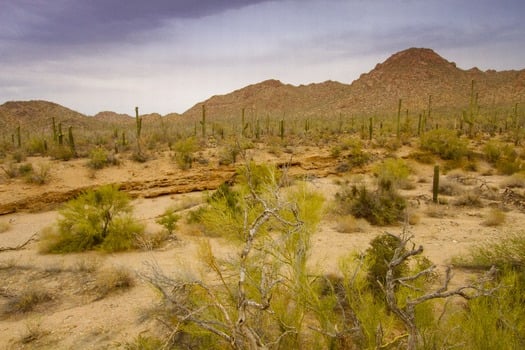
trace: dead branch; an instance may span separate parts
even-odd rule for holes
[[[394,277],[394,272],[398,266],[402,264],[411,257],[421,254],[423,250],[422,245],[416,249],[413,244],[411,249],[405,251],[407,245],[413,236],[408,236],[405,230],[400,238],[400,244],[396,249],[393,257],[388,263],[388,267],[385,284],[382,288],[385,293],[388,307],[404,324],[408,332],[407,349],[411,350],[415,350],[417,346],[419,334],[415,320],[415,307],[424,302],[434,299],[445,299],[454,296],[459,296],[468,300],[482,296],[487,296],[492,295],[497,288],[485,289],[484,284],[494,279],[496,271],[494,267],[483,276],[476,281],[465,286],[459,287],[453,290],[448,289],[452,276],[450,267],[447,268],[445,278],[441,287],[434,291],[429,292],[413,299],[407,299],[402,308],[398,302],[395,291],[398,285],[402,285],[411,289],[422,292],[420,289],[407,283],[415,280],[421,277],[430,275],[435,271],[435,266],[432,266],[412,275],[408,276]]]
[[[9,251],[16,251],[21,250],[31,242],[37,240],[36,235],[37,237],[38,233],[34,233],[29,239],[22,243],[17,246],[13,247],[0,247],[0,252]]]

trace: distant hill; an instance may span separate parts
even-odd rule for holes
[[[86,116],[82,114],[52,102],[42,101],[12,101],[0,105],[0,128],[4,130],[10,130],[16,128],[19,124],[23,130],[40,131],[52,130],[52,118],[54,117],[57,124],[61,122],[65,125],[77,127],[87,127],[89,123]]]
[[[172,113],[162,117],[158,114],[143,115],[145,124],[163,119],[168,120],[183,118],[190,119],[201,118],[203,103],[206,107],[208,118],[221,117],[238,118],[244,108],[247,117],[260,116],[288,116],[292,115],[329,117],[340,113],[356,115],[392,115],[396,113],[399,98],[403,100],[402,107],[404,112],[407,108],[412,114],[419,113],[428,108],[429,95],[432,95],[432,111],[437,112],[456,113],[468,108],[471,83],[474,79],[480,108],[488,110],[495,108],[510,111],[514,103],[525,103],[525,70],[496,71],[492,70],[482,71],[476,68],[465,70],[458,68],[455,63],[446,60],[431,49],[423,48],[411,48],[394,54],[369,72],[363,74],[351,84],[345,84],[333,81],[296,86],[285,84],[278,80],[268,80],[239,89],[224,95],[217,95],[195,105],[181,115]],[[94,128],[99,127],[114,127],[118,125],[129,125],[134,122],[133,116],[107,111],[99,113],[92,118],[54,103],[43,101],[16,101],[7,102],[0,106],[0,130],[10,130],[19,125],[30,130],[34,130],[50,128],[52,116],[59,122],[76,127]]]
[[[483,72],[476,68],[462,70],[430,49],[422,48],[411,48],[392,55],[385,62],[377,64],[373,70],[362,75],[350,85],[331,81],[318,84],[295,86],[271,80],[248,86],[225,95],[215,96],[195,105],[182,115],[189,117],[201,116],[201,107],[204,103],[209,115],[225,116],[240,115],[242,108],[255,111],[259,114],[272,114],[331,115],[340,113],[353,114],[392,114],[396,112],[399,98],[403,100],[402,108],[418,113],[427,108],[430,94],[432,97],[432,109],[451,112],[467,108],[469,101],[471,81],[475,80],[475,90],[478,94],[479,104],[486,107],[496,106],[509,109],[517,102],[525,102],[525,70],[497,72],[493,70]]]

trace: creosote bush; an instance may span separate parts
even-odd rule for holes
[[[467,155],[469,151],[466,140],[461,139],[454,130],[444,129],[434,129],[424,134],[421,138],[421,142],[420,146],[422,150],[429,151],[437,155],[446,160],[458,160]]]
[[[128,195],[119,191],[115,185],[106,185],[99,188],[87,191],[79,197],[68,202],[60,212],[60,216],[55,227],[44,232],[41,242],[41,248],[42,252],[57,253],[77,252],[94,249],[98,249],[109,252],[126,250],[135,248],[138,240],[144,232],[144,226],[131,216],[132,209]]]
[[[191,168],[193,163],[194,159],[193,153],[198,150],[198,145],[196,140],[193,136],[188,138],[179,140],[174,144],[173,149],[176,153],[175,154],[175,160],[177,164],[181,169],[185,170]]]
[[[386,179],[379,183],[377,189],[373,191],[368,190],[364,185],[353,185],[350,187],[343,187],[342,191],[338,192],[336,195],[337,206],[336,211],[343,215],[350,214],[357,218],[364,218],[373,225],[389,225],[400,221],[403,217],[403,213],[406,207],[406,200],[398,194],[391,181]]]

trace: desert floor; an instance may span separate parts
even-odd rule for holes
[[[204,155],[212,161],[206,165],[198,165],[186,171],[178,170],[168,152],[157,154],[154,159],[142,164],[124,160],[120,165],[94,171],[87,168],[85,159],[63,162],[40,158],[28,159],[33,163],[49,163],[51,167],[51,182],[42,186],[27,184],[20,180],[0,180],[0,223],[6,228],[0,235],[0,333],[0,349],[34,348],[87,349],[118,348],[142,334],[154,333],[160,325],[151,320],[144,320],[145,311],[159,300],[152,288],[139,277],[152,262],[168,273],[198,274],[202,272],[196,258],[199,241],[205,238],[182,219],[176,231],[176,239],[169,241],[160,249],[111,254],[92,252],[79,254],[43,255],[38,252],[38,234],[56,221],[60,202],[86,188],[107,183],[122,183],[122,188],[133,195],[134,215],[147,224],[147,231],[152,233],[162,229],[155,221],[168,206],[179,205],[191,209],[204,201],[205,191],[215,188],[234,174],[234,167],[216,165],[214,150],[207,150]],[[454,182],[465,192],[484,188],[493,194],[482,198],[483,208],[465,207],[443,204],[438,206],[431,204],[433,167],[409,161],[413,171],[410,178],[415,188],[400,191],[409,201],[409,213],[414,219],[408,227],[415,243],[423,245],[425,254],[442,271],[454,256],[465,253],[473,245],[497,239],[509,232],[519,231],[525,225],[525,214],[517,208],[503,201],[505,177],[491,174],[484,163],[476,173],[451,172],[441,178]],[[295,176],[304,176],[313,188],[325,195],[327,208],[342,182],[357,180],[372,181],[368,168],[340,175],[334,170],[337,164],[327,150],[305,148],[277,156],[253,149],[249,156],[257,161],[291,162],[290,173]],[[312,268],[325,273],[336,272],[340,257],[365,249],[372,238],[384,232],[400,234],[403,226],[375,227],[359,220],[355,232],[339,232],[337,221],[328,211],[313,238],[311,257]],[[133,272],[133,288],[104,295],[96,288],[96,278],[88,267],[97,265],[97,271],[123,266]],[[30,312],[4,313],[11,297],[27,289],[48,291],[51,298]],[[505,207],[506,221],[501,225],[492,227],[482,224],[493,207]],[[215,253],[220,257],[238,253],[233,246],[222,238],[209,238]],[[456,270],[455,281],[468,279],[468,272]],[[410,151],[402,147],[397,152],[398,157],[405,157]],[[33,238],[24,247],[16,248]]]

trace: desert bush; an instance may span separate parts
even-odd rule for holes
[[[368,223],[363,219],[357,219],[352,215],[343,215],[339,216],[335,219],[336,225],[336,230],[341,233],[365,232],[367,228]]]
[[[119,251],[134,248],[139,237],[143,234],[144,226],[135,220],[131,215],[132,208],[129,202],[129,195],[119,191],[115,185],[106,185],[94,190],[88,190],[77,198],[70,201],[60,211],[60,217],[57,222],[55,229],[51,229],[44,232],[41,242],[41,248],[42,252],[61,253],[99,249],[106,251]]]
[[[309,297],[311,291],[306,265],[310,243],[310,238],[321,215],[322,197],[308,190],[307,186],[299,184],[290,188],[283,188],[274,180],[281,176],[274,174],[277,169],[254,171],[263,175],[258,184],[251,184],[253,163],[243,173],[248,182],[242,180],[235,186],[215,195],[206,208],[208,219],[223,225],[215,224],[224,228],[238,226],[239,230],[229,235],[236,238],[239,253],[235,259],[221,260],[215,256],[208,241],[202,241],[199,251],[200,260],[214,275],[214,283],[206,284],[199,278],[188,278],[186,272],[175,278],[169,279],[154,269],[149,279],[165,298],[161,313],[158,317],[179,332],[170,332],[177,340],[177,344],[187,347],[215,349],[228,348],[252,348],[256,346],[253,340],[255,335],[263,344],[276,344],[283,348],[303,348],[317,345],[326,347],[321,334],[312,334],[305,339],[297,336],[297,331],[306,327],[305,318],[309,319],[308,324],[322,325],[317,312],[309,311],[319,305]],[[233,194],[238,194],[239,201],[234,206],[225,199]],[[227,215],[238,211],[242,213],[241,220],[235,215]],[[332,308],[323,314],[330,318]],[[169,344],[174,338],[168,338],[165,343]]]
[[[363,218],[374,225],[387,225],[395,223],[402,219],[404,210],[406,207],[406,202],[404,198],[400,196],[388,180],[387,181],[383,183],[380,183],[376,191],[370,191],[363,185],[358,186],[354,184],[351,188],[345,187],[336,194],[337,211],[344,215],[351,214],[357,218]]]
[[[470,249],[466,256],[455,257],[453,260],[454,265],[468,268],[487,269],[494,265],[503,270],[508,268],[518,270],[525,271],[525,236],[521,233],[512,233],[500,238],[496,241],[493,241],[477,245]]]
[[[483,203],[480,197],[480,196],[479,192],[471,190],[469,190],[460,195],[460,196],[453,201],[454,206],[463,206],[468,207],[481,208],[483,207]]]
[[[67,161],[75,157],[74,153],[71,148],[66,146],[54,145],[48,150],[48,154],[54,159],[63,160],[63,161]]]
[[[400,245],[400,238],[390,234],[383,234],[374,238],[370,243],[370,247],[365,251],[365,255],[367,270],[367,279],[369,287],[377,296],[382,296],[383,294],[381,287],[385,285],[386,279],[386,275],[388,268],[388,262],[392,260],[395,251]],[[395,279],[408,272],[408,262],[407,261],[393,269],[393,275]],[[405,253],[406,251],[401,252]]]
[[[471,248],[467,255],[455,257],[452,262],[458,266],[477,269],[487,269],[493,266],[498,266],[497,284],[492,286],[496,288],[492,298],[482,298],[471,301],[466,305],[466,312],[458,314],[449,321],[448,338],[452,341],[463,341],[466,349],[515,349],[522,348],[525,344],[525,294],[525,239],[522,233],[512,233],[496,241],[479,244]],[[456,329],[455,325],[461,324],[460,329]]]
[[[32,167],[32,170],[25,175],[25,182],[29,183],[41,185],[48,183],[51,177],[50,172],[51,166],[47,163],[37,163],[36,167]]]
[[[219,153],[219,165],[228,165],[235,164],[237,161],[238,156],[241,154],[242,150],[241,146],[236,142],[232,142],[234,143],[229,143],[224,146]]]
[[[507,178],[501,183],[500,187],[503,188],[508,188],[506,187],[513,188],[524,188],[525,186],[525,174],[521,173],[516,173],[518,174],[514,174]]]
[[[488,226],[498,226],[504,223],[506,218],[506,214],[500,209],[496,208],[492,208],[487,215],[484,221],[483,220],[483,225]]]
[[[484,147],[484,151],[485,157],[489,163],[493,164],[500,173],[506,175],[510,175],[520,171],[524,169],[523,161],[520,159],[518,154],[513,146],[497,141],[489,141]]]
[[[161,225],[165,228],[169,235],[172,235],[176,227],[177,222],[179,221],[180,217],[177,213],[176,215],[176,209],[173,207],[171,207],[166,209],[163,213],[156,221],[157,223]]]
[[[52,300],[52,296],[49,292],[30,286],[25,289],[11,297],[8,301],[5,312],[6,314],[23,313],[29,312],[34,310],[37,306],[41,304]]]
[[[25,147],[27,154],[32,155],[30,156],[39,155],[44,155],[47,151],[47,145],[45,139],[38,137],[32,137],[26,142]]]
[[[373,171],[377,177],[379,182],[382,183],[391,182],[395,188],[409,188],[410,184],[408,180],[410,173],[410,169],[404,160],[400,159],[388,158],[374,167]]]
[[[447,177],[439,181],[439,194],[450,196],[455,196],[460,194],[464,192],[463,186],[462,186],[457,182],[454,180],[452,180]]]
[[[491,140],[486,143],[483,147],[483,152],[486,160],[490,163],[495,164],[503,156],[504,152],[505,145],[502,143],[498,141]]]
[[[198,150],[198,145],[196,140],[193,136],[188,138],[179,140],[174,144],[173,148],[175,152],[175,160],[177,164],[181,169],[185,170],[191,168],[194,158],[192,154]]]
[[[93,291],[98,299],[101,299],[114,292],[124,290],[131,288],[134,284],[134,280],[133,276],[131,272],[125,268],[121,267],[111,267],[113,268],[108,268],[98,271],[95,277]]]
[[[467,142],[459,137],[454,130],[442,129],[434,129],[424,134],[421,138],[421,142],[420,146],[422,150],[429,151],[437,155],[446,160],[457,160],[467,155],[469,151],[467,146]]]
[[[89,168],[96,169],[101,169],[109,165],[115,165],[119,163],[115,155],[108,153],[104,148],[100,147],[96,147],[90,151],[89,156],[89,160],[87,164]]]
[[[131,342],[127,342],[124,346],[124,350],[150,350],[165,349],[167,350],[172,348],[166,346],[165,342],[161,339],[151,336],[145,336],[140,334]]]
[[[435,157],[432,153],[428,152],[411,152],[408,157],[422,164],[435,164]]]

